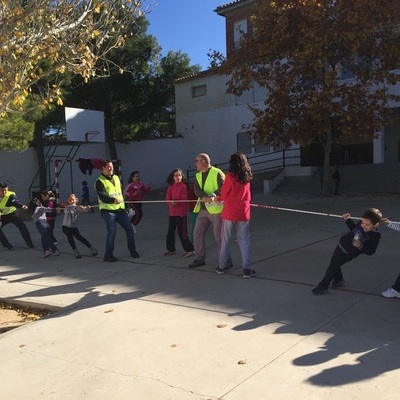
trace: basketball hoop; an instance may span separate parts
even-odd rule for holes
[[[100,134],[100,132],[98,131],[89,131],[85,133],[85,142],[93,141],[91,140]]]

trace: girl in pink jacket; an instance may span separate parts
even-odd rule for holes
[[[250,248],[250,231],[249,227],[250,219],[250,213],[251,191],[250,182],[252,179],[252,172],[246,156],[241,152],[237,152],[231,155],[229,171],[226,175],[218,200],[223,202],[223,209],[221,215],[222,222],[221,239],[221,245],[219,257],[219,265],[215,271],[219,274],[224,274],[226,270],[231,266],[229,248],[233,229],[236,228],[236,236],[241,252],[243,271],[243,278],[249,278],[255,275],[255,271],[251,269]]]
[[[168,209],[169,207],[169,223],[166,242],[167,251],[163,254],[166,256],[176,254],[175,239],[175,232],[177,232],[183,248],[184,250],[183,257],[189,257],[194,255],[194,250],[193,245],[189,239],[187,227],[188,197],[188,190],[185,182],[185,178],[182,170],[176,167],[169,175],[167,179],[168,186],[166,198]]]

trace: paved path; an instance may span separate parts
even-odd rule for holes
[[[233,247],[234,268],[230,274],[219,276],[214,272],[217,263],[215,244],[209,234],[207,265],[194,270],[186,268],[190,261],[179,256],[163,257],[168,212],[163,204],[145,205],[145,215],[138,228],[137,245],[141,258],[129,259],[122,230],[118,230],[116,254],[120,261],[114,264],[104,263],[101,256],[74,259],[57,220],[56,235],[62,243],[60,257],[41,258],[41,251],[26,249],[13,227],[6,227],[6,233],[16,248],[13,252],[0,249],[0,298],[49,306],[60,310],[51,316],[0,335],[0,391],[2,399],[130,400],[135,399],[207,400],[270,399],[398,399],[400,356],[400,301],[382,298],[379,293],[392,284],[400,271],[398,260],[400,233],[382,227],[382,242],[375,257],[362,256],[343,268],[347,285],[322,296],[313,296],[310,291],[318,282],[325,270],[338,239],[347,228],[341,219],[300,213],[254,208],[252,223],[252,255],[257,278],[242,279],[237,245]],[[400,220],[399,198],[395,196],[333,197],[257,196],[254,203],[336,214],[347,212],[359,217],[366,207],[378,207],[392,220]],[[102,251],[105,236],[103,222],[98,213],[81,215],[80,230]],[[32,223],[27,223],[38,248],[39,238]]]

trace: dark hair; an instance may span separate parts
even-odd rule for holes
[[[88,184],[87,181],[82,181],[82,185],[86,186]]]
[[[37,203],[39,202],[42,205],[41,201],[37,198],[33,198],[33,200],[32,198],[28,204],[28,211],[32,213],[33,213],[33,212],[38,205]]]
[[[182,175],[182,182],[186,183],[187,181],[185,176],[181,168],[175,168],[175,169],[171,171],[171,172],[168,176],[167,180],[165,181],[170,185],[171,185],[175,182],[174,178],[174,174],[177,172],[180,172]]]
[[[140,174],[140,172],[136,170],[132,172],[131,173],[129,177],[129,182],[131,181],[134,176],[134,175],[139,174]]]
[[[1,184],[0,187],[1,189],[8,188],[8,184],[5,182]]]
[[[40,194],[46,196],[53,197],[53,198],[55,197],[53,192],[50,190],[41,190]]]
[[[242,183],[246,183],[250,182],[253,178],[252,172],[246,156],[241,152],[237,152],[232,154],[230,158],[230,162],[229,171],[230,172],[235,175],[236,180]]]
[[[104,159],[106,160],[102,160],[102,167],[105,167],[108,163],[112,163],[112,160]]]
[[[374,225],[378,223],[379,223],[382,218],[382,214],[380,210],[376,208],[370,208],[363,213],[362,218],[364,218],[370,220]]]

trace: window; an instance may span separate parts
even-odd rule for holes
[[[263,141],[261,142],[256,139],[255,138],[255,142],[254,149],[255,153],[265,153],[270,152],[270,146]]]
[[[240,48],[241,47],[240,43],[241,41],[242,35],[247,33],[247,20],[245,19],[237,21],[234,24],[234,45],[236,49]]]
[[[203,84],[205,85],[193,86],[191,89],[192,93],[192,97],[196,97],[205,96],[207,93],[207,85]]]
[[[237,134],[237,150],[242,152],[246,154],[251,154],[251,137],[248,133],[242,132]]]

